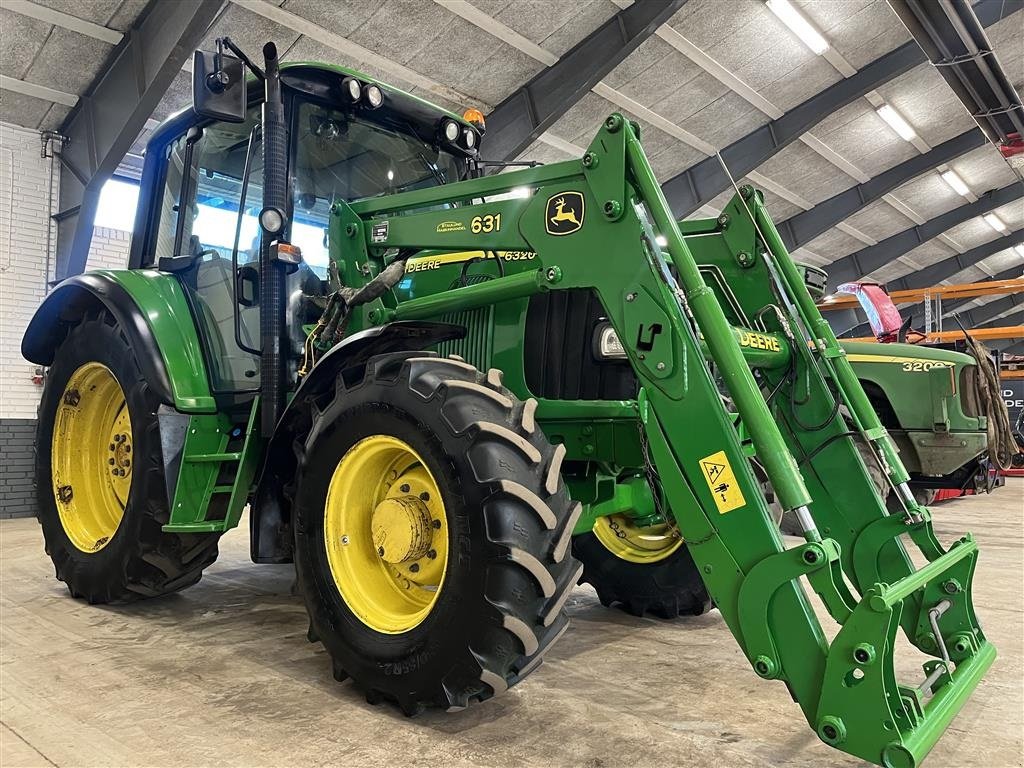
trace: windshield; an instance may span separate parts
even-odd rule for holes
[[[310,102],[302,102],[299,107],[296,130],[297,148],[292,175],[292,187],[294,194],[292,241],[301,248],[305,261],[319,272],[325,270],[328,262],[327,233],[330,206],[336,199],[346,201],[428,187],[459,180],[464,162],[413,135],[395,131],[333,108]]]

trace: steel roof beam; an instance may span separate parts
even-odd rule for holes
[[[987,139],[980,129],[974,128],[945,142],[922,154],[914,156],[879,174],[868,181],[854,186],[778,224],[779,231],[788,249],[792,251],[807,244],[821,234],[908,181],[985,144]]]
[[[1024,242],[1024,228],[1019,228],[1002,237],[984,243],[961,254],[956,254],[898,279],[887,281],[886,288],[890,292],[900,290],[922,288],[936,285],[965,269],[974,266],[980,261],[996,253],[1011,248]]]
[[[611,18],[559,59],[557,63],[544,69],[505,99],[487,117],[487,134],[486,141],[488,160],[514,160],[609,73],[675,13],[688,0],[648,0],[634,3]]]
[[[829,275],[829,282],[833,286],[868,275],[944,232],[970,219],[984,214],[1024,196],[1024,182],[1017,181],[999,189],[989,191],[975,201],[942,214],[921,224],[891,236],[873,245],[843,257],[825,267]]]
[[[61,278],[82,272],[86,265],[100,191],[146,124],[147,120],[195,47],[201,42],[224,0],[178,0],[172,3],[151,1],[112,53],[107,63],[61,126],[60,134],[68,138],[59,155],[62,168],[60,187],[60,212],[54,217],[58,225],[56,264],[56,277]]]
[[[955,315],[968,330],[980,326],[1019,305],[1024,305],[1024,296],[1017,294],[1011,294],[1004,297],[990,302],[981,306],[960,312]]]
[[[832,113],[926,61],[926,57],[918,44],[911,41],[882,56],[851,75],[830,86],[779,117],[760,127],[720,151],[723,158],[734,178],[738,180],[757,168]],[[668,180],[661,186],[677,219],[686,216],[730,187],[730,181],[717,157],[712,156],[697,163]],[[982,26],[987,27],[1024,8],[1024,0],[980,0],[973,8]]]
[[[988,326],[997,323],[1001,326],[1015,326],[1024,324],[1024,309],[1012,312],[1009,314],[991,318],[980,323],[980,327]]]

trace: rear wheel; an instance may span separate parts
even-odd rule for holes
[[[573,553],[584,565],[582,581],[593,585],[602,604],[606,606],[617,604],[629,613],[639,616],[649,613],[669,620],[680,615],[700,615],[709,609],[711,601],[698,570],[677,529],[667,524],[639,528],[627,515],[613,515],[598,518],[592,532],[573,537]]]
[[[340,378],[334,391],[310,403],[311,428],[298,446],[299,472],[295,504],[296,568],[310,618],[310,637],[323,642],[332,659],[336,679],[350,677],[365,690],[368,701],[394,701],[409,715],[428,707],[461,708],[505,691],[527,675],[568,625],[562,608],[582,569],[570,555],[571,532],[580,510],[568,497],[559,472],[564,450],[551,447],[534,419],[535,401],[521,402],[502,386],[497,370],[485,375],[462,361],[415,354],[387,355],[371,361],[363,378],[347,387]]]
[[[38,512],[47,550],[55,566],[57,578],[66,583],[72,595],[98,604],[170,593],[195,583],[217,556],[217,534],[168,534],[160,527],[169,520],[157,414],[160,402],[145,381],[125,336],[107,313],[101,313],[75,326],[56,352],[41,399],[36,442],[36,477]]]

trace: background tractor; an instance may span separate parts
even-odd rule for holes
[[[271,43],[258,67],[225,38],[214,53],[194,57],[194,107],[157,128],[148,148],[129,270],[86,273],[62,282],[40,307],[22,342],[26,358],[50,366],[40,412],[37,463],[40,515],[48,552],[72,594],[97,603],[163,594],[194,584],[248,504],[252,556],[256,562],[294,562],[314,641],[324,643],[338,680],[351,677],[372,701],[391,700],[411,715],[426,707],[458,708],[503,692],[528,675],[567,626],[563,604],[580,578],[594,584],[602,601],[670,617],[717,607],[758,676],[784,681],[814,732],[827,744],[883,766],[917,766],[996,657],[974,616],[970,590],[978,548],[969,535],[944,549],[846,353],[825,323],[755,190],[743,186],[717,219],[675,223],[645,156],[636,124],[611,114],[582,159],[487,176],[478,153],[485,123],[475,110],[462,118],[351,70],[319,64],[279,65]],[[926,656],[923,682],[899,684],[892,661],[898,631]],[[804,540],[787,549],[773,507],[794,515]],[[828,641],[802,584],[807,582],[839,628]],[[897,501],[891,514],[877,486],[882,479]],[[910,548],[928,564],[915,569]]]

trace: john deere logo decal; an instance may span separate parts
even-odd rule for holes
[[[584,199],[582,193],[574,191],[560,193],[549,198],[546,208],[546,230],[548,234],[558,236],[571,234],[577,231],[582,227],[585,212]]]

